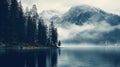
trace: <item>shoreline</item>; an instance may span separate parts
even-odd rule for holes
[[[0,45],[0,49],[8,49],[21,50],[32,50],[39,49],[43,49],[56,48],[61,48],[57,46],[10,46],[4,47],[6,46],[2,47]]]

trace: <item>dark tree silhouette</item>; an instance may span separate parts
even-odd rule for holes
[[[49,28],[49,41],[52,46],[57,46],[58,39],[57,28],[54,27],[53,21],[52,21]]]
[[[25,19],[24,14],[22,8],[21,2],[19,2],[19,10],[18,19],[19,17],[17,24],[17,32],[18,36],[17,34],[18,38],[18,42],[21,43],[25,41]]]
[[[36,25],[37,24],[33,23],[32,17],[30,16],[28,16],[28,20],[27,24],[28,22],[27,27],[27,42],[32,44],[35,43],[35,35]]]
[[[56,47],[58,42],[58,37],[57,28],[53,28],[55,29],[52,31],[52,37],[53,43]]]
[[[41,18],[38,23],[38,43],[42,45],[46,45],[47,43],[47,26],[45,25],[43,20]]]
[[[32,17],[33,22],[35,26],[33,27],[35,27],[34,32],[34,38],[36,44],[37,42],[37,25],[38,17],[39,17],[37,12],[37,8],[36,5],[33,5],[33,6],[30,12]]]
[[[10,13],[10,37],[9,35],[10,39],[10,42],[14,43],[18,42],[17,39],[18,41],[18,36],[17,38],[18,34],[17,29],[18,29],[19,15],[19,6],[17,0],[11,0]]]
[[[43,20],[38,18],[40,17],[39,16],[37,12],[37,8],[36,5],[33,5],[32,9],[26,11],[26,13],[23,12],[23,10],[22,6],[21,1],[19,2],[16,0],[0,0],[0,10],[1,8],[0,13],[0,42],[9,44],[10,45],[8,46],[16,44],[15,45],[24,43],[31,44],[37,44],[44,45],[55,46],[53,47],[57,46],[58,41],[58,37],[57,28],[56,29],[54,25],[52,21],[49,28],[49,30],[48,32],[47,25],[45,25]]]
[[[4,42],[9,40],[6,38],[10,35],[8,34],[9,32],[9,20],[8,22],[9,14],[9,8],[8,10],[9,2],[8,4],[7,0],[0,0],[0,41]]]
[[[58,46],[61,46],[61,41],[59,39]]]
[[[27,29],[27,38],[26,38],[29,43],[37,43],[37,23],[38,15],[36,5],[33,5],[32,9],[31,10],[26,12],[27,20],[27,25],[26,23]]]

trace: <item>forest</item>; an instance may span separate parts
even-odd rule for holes
[[[5,44],[5,46],[11,46],[15,45],[15,46],[19,45],[20,46],[25,45],[36,46],[34,45],[39,46],[49,46],[56,47],[61,44],[60,41],[58,43],[58,37],[57,28],[55,26],[53,21],[50,21],[50,22],[49,26],[45,24],[44,20],[38,16],[40,15],[38,14],[36,5],[33,5],[32,8],[26,8],[26,11],[24,11],[20,0],[19,2],[16,0],[0,0],[0,44]]]

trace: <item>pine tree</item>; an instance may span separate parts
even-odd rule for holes
[[[11,0],[10,13],[10,34],[9,32],[10,36],[9,35],[10,39],[10,42],[15,43],[16,43],[18,39],[17,35],[18,37],[18,32],[17,31],[18,27],[16,26],[18,26],[19,18],[19,6],[17,0]]]
[[[58,37],[57,28],[54,28],[52,32],[52,39],[54,46],[57,46],[58,41]]]
[[[27,42],[33,44],[35,43],[35,37],[34,39],[35,35],[36,25],[37,24],[33,23],[32,17],[30,16],[28,16],[28,19],[27,24],[28,22],[27,27]]]
[[[38,16],[37,9],[35,5],[33,5],[33,7],[29,12],[28,7],[25,14],[26,20],[26,25],[25,23],[26,29],[27,32],[26,33],[26,39],[28,43],[33,43],[31,44],[36,43],[37,43],[37,22]]]
[[[37,20],[38,17],[37,8],[35,4],[32,6],[32,8],[30,12],[32,17],[36,18]]]
[[[46,45],[47,43],[47,26],[45,25],[43,20],[41,18],[38,23],[38,43],[41,45]]]
[[[7,28],[8,24],[8,19],[9,7],[8,9],[9,5],[10,4],[6,1],[8,0],[0,0],[0,41],[5,42],[8,36],[8,26]]]
[[[19,2],[19,7],[18,18],[17,27],[16,25],[17,29],[17,32],[18,42],[21,43],[25,41],[25,18],[22,7],[21,2]]]
[[[36,44],[37,42],[37,28],[38,16],[36,4],[35,6],[34,4],[30,12],[31,14],[34,25],[35,29],[34,30],[34,38]]]
[[[61,41],[59,39],[58,46],[61,46]]]
[[[53,21],[52,21],[49,28],[49,41],[52,46],[57,46],[58,39],[57,28],[54,27]]]

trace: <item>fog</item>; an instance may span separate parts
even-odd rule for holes
[[[64,26],[66,27],[60,26],[58,27],[59,39],[63,41],[73,39],[75,39],[75,37],[78,37],[86,39],[97,39],[105,36],[103,36],[104,33],[108,33],[116,29],[120,29],[120,25],[117,25],[113,26],[106,22],[107,21],[102,21],[100,22],[94,22],[90,23],[86,22],[82,25],[78,25],[74,24],[70,23],[72,24],[69,23],[65,25]]]

